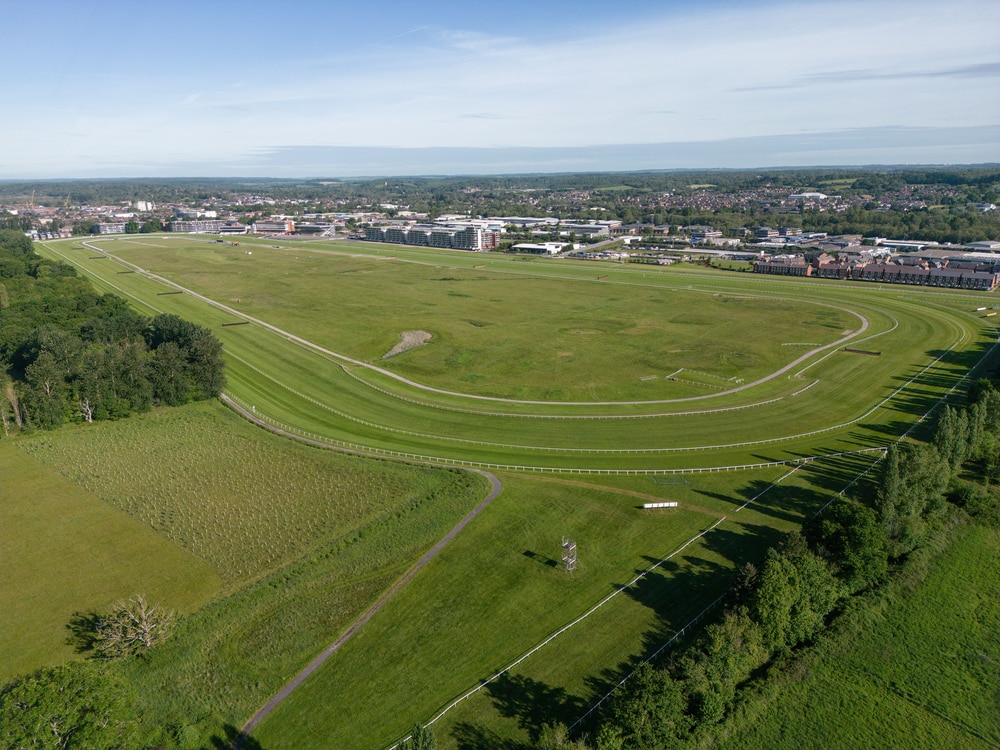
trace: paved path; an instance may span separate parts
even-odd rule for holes
[[[234,750],[239,750],[255,727],[306,679],[314,672],[380,610],[431,560],[471,521],[485,509],[502,491],[502,484],[492,473],[476,469],[468,469],[489,479],[491,489],[486,498],[463,518],[343,632],[338,639],[316,657],[248,720],[238,734],[233,746]],[[329,445],[293,434],[267,424],[223,395],[223,400],[249,420],[275,433],[329,449]]]

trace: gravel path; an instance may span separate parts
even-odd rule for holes
[[[240,750],[254,728],[307,678],[315,671],[395,596],[398,591],[405,585],[457,535],[464,527],[484,510],[502,492],[502,483],[492,474],[483,470],[468,469],[489,479],[491,489],[486,498],[463,518],[430,549],[341,634],[339,638],[316,657],[250,718],[241,729],[233,745],[233,750]],[[262,427],[278,434],[325,448],[332,449],[329,445],[302,437],[269,425],[224,396],[222,400],[249,420]]]

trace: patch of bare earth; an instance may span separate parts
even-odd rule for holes
[[[400,334],[401,340],[390,351],[383,355],[382,359],[387,359],[422,345],[432,338],[432,334],[426,331],[420,330],[404,331]]]

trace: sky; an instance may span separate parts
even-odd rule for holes
[[[295,0],[220,0],[141,2],[58,0],[6,0],[3,11],[3,115],[0,119],[0,179],[170,176],[342,177],[829,165],[1000,163],[1000,3],[995,0],[781,0],[609,0],[466,2]]]

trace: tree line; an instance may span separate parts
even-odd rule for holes
[[[69,265],[39,258],[22,232],[0,230],[0,426],[5,436],[26,428],[52,428],[69,421],[114,419],[149,410],[153,405],[176,405],[219,395],[225,382],[221,343],[209,330],[170,314],[149,318],[133,312],[124,300],[112,294],[100,295]]]
[[[644,663],[615,691],[587,736],[571,740],[564,727],[549,727],[539,739],[543,749],[658,750],[686,747],[708,738],[736,707],[742,694],[756,680],[766,680],[768,667],[776,660],[812,643],[835,618],[884,585],[912,553],[928,545],[938,532],[961,516],[961,508],[978,521],[1000,528],[1000,392],[991,380],[980,380],[969,390],[967,407],[944,406],[939,414],[929,443],[904,442],[888,448],[873,492],[866,502],[841,497],[766,553],[759,566],[748,562],[740,569],[722,614],[691,644],[661,664]]]

